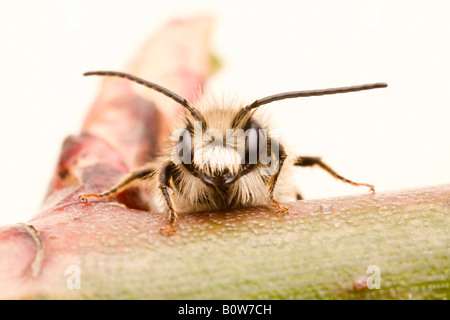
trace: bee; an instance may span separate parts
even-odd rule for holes
[[[374,193],[375,187],[371,184],[355,182],[340,175],[318,157],[304,156],[290,156],[278,137],[272,134],[270,126],[254,112],[261,106],[284,99],[327,95],[360,91],[387,87],[387,83],[377,83],[325,89],[287,92],[268,96],[248,104],[229,99],[219,99],[206,95],[202,96],[193,104],[166,88],[127,73],[111,71],[94,71],[83,74],[87,76],[93,75],[104,76],[121,77],[157,91],[180,104],[186,111],[175,125],[170,143],[158,158],[131,172],[110,189],[98,194],[80,194],[79,200],[87,203],[89,197],[102,198],[115,196],[137,181],[141,181],[153,186],[153,191],[159,192],[157,210],[169,212],[169,228],[174,226],[177,220],[177,212],[193,212],[273,204],[279,212],[286,212],[287,208],[278,203],[302,198],[293,185],[290,169],[295,166],[306,167],[318,166],[335,178],[351,185],[368,187]]]

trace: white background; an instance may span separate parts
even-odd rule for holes
[[[450,183],[449,107],[450,97],[450,1],[221,1],[80,1],[21,1],[0,3],[0,54],[1,144],[0,225],[28,220],[37,213],[56,163],[64,136],[78,132],[83,118],[98,86],[98,79],[82,78],[82,72],[94,69],[121,69],[146,37],[171,18],[189,17],[199,13],[211,14],[217,19],[212,39],[213,50],[222,62],[224,68],[210,80],[209,86],[216,91],[233,89],[249,101],[268,95],[285,91],[322,88],[384,81],[389,83],[389,88],[360,93],[284,101],[268,105],[284,134],[293,141],[300,153],[307,155],[319,155],[339,172],[351,179],[374,184],[378,191]],[[298,169],[298,183],[306,199],[367,192],[364,188],[347,186],[317,169]]]

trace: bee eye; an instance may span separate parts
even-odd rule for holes
[[[244,172],[249,172],[258,164],[260,156],[261,150],[265,150],[266,143],[265,138],[264,131],[257,121],[252,120],[246,127],[245,136],[245,163],[243,164],[243,168]]]
[[[191,134],[187,127],[186,128],[182,130],[179,136],[178,141],[176,148],[176,151],[179,157],[180,161],[184,164],[192,164],[192,160],[193,154],[192,149],[193,147]]]
[[[253,128],[249,128],[246,134],[245,147],[246,155],[246,159],[245,163],[250,165],[251,164],[256,164],[258,160],[259,154],[258,150],[259,144],[258,131]]]

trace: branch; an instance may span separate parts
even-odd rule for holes
[[[159,228],[168,225],[163,215],[135,210],[124,211],[122,205],[114,202],[97,202],[88,205],[77,203],[65,206],[63,210],[39,215],[29,223],[39,232],[45,249],[45,257],[37,277],[32,276],[32,258],[21,270],[29,270],[28,276],[16,290],[2,288],[2,296],[13,298],[163,299],[426,299],[444,299],[450,297],[449,257],[450,185],[370,195],[295,202],[289,205],[289,214],[280,216],[270,207],[251,208],[232,211],[180,215],[177,233],[171,237],[160,236]],[[27,231],[18,225],[2,229],[0,238],[1,274],[5,274],[5,261],[13,259],[9,243],[4,241],[6,233],[22,234],[22,239],[38,253],[38,246]],[[66,274],[74,267],[80,271],[80,289],[71,289],[70,281],[77,274]],[[81,190],[75,189],[64,198],[74,199]],[[375,289],[378,275],[380,289]]]

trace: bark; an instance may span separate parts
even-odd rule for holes
[[[169,120],[181,111],[178,105],[153,93],[142,92],[129,82],[118,79],[105,79],[79,135],[67,138],[63,146],[60,159],[40,213],[28,222],[0,227],[0,298],[27,299],[336,299],[450,299],[449,255],[450,185],[321,200],[300,201],[288,204],[289,214],[279,216],[272,207],[249,208],[230,211],[180,214],[175,235],[168,237],[158,232],[168,224],[166,215],[145,211],[145,193],[136,188],[123,193],[117,198],[80,203],[76,200],[81,193],[100,192],[114,184],[120,176],[155,156],[169,131]],[[200,18],[169,23],[147,42],[125,70],[165,86],[193,101],[211,70],[211,55],[208,47],[209,19]]]

